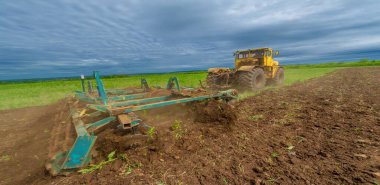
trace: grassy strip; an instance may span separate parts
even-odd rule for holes
[[[58,100],[68,95],[75,90],[81,90],[81,84],[79,79],[75,80],[70,79],[68,80],[56,80],[32,82],[28,82],[20,83],[21,82],[4,83],[0,84],[0,110],[17,108],[49,104]],[[177,76],[181,85],[183,86],[194,87],[198,86],[200,79],[205,79],[207,74],[206,72],[192,72],[190,73],[177,73],[157,74],[137,75],[121,77],[103,78],[102,80],[106,89],[132,87],[140,86],[140,78],[146,78],[150,86],[165,86],[170,76]],[[94,80],[92,80],[94,86],[96,85]]]
[[[0,110],[50,104],[68,95],[75,90],[81,90],[80,79],[59,79],[57,80],[29,81],[25,82],[0,82]],[[175,73],[153,74],[129,75],[117,75],[104,77],[102,78],[106,89],[113,88],[135,87],[140,85],[140,78],[146,78],[150,86],[165,86],[169,77],[176,76],[179,80],[181,86],[192,87],[199,87],[199,81],[205,79],[207,75],[207,71],[195,71],[193,72],[179,72]],[[333,71],[339,67],[377,66],[380,66],[380,61],[371,61],[364,59],[357,62],[335,62],[318,64],[298,65],[291,65],[285,66],[286,71],[285,74],[286,78],[285,85],[289,85],[299,81],[303,81],[308,79],[317,77]],[[240,96],[243,98],[253,95],[255,93],[245,93]]]
[[[58,80],[21,83],[6,83],[0,84],[0,110],[50,104],[68,95],[75,90],[81,90],[80,79],[76,80]],[[162,74],[153,74],[139,75],[120,77],[104,78],[103,81],[106,89],[113,88],[135,87],[140,85],[140,78],[146,78],[148,82],[151,86],[165,86],[169,77],[173,76],[177,76],[181,86],[192,87],[199,87],[199,80],[204,80],[208,72],[202,71],[200,72],[174,73]],[[335,70],[335,68],[307,68],[303,69],[286,69],[286,77],[285,84],[288,85],[298,81],[302,81],[322,75]],[[253,94],[242,94],[242,98]]]
[[[354,62],[334,62],[315,64],[308,64],[292,65],[288,65],[284,66],[286,70],[287,69],[292,69],[309,68],[322,68],[341,67],[351,67],[370,66],[380,66],[380,60],[373,60],[371,61],[367,59],[362,59],[362,60]]]

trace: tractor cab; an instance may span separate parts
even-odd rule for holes
[[[273,66],[275,62],[273,58],[273,49],[269,48],[259,48],[257,49],[239,50],[234,53],[235,59],[235,68],[237,69],[241,67],[242,66]],[[278,51],[276,51],[274,55],[278,56]]]

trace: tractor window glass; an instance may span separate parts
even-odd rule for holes
[[[271,56],[271,52],[269,51],[267,51],[267,55],[268,57]]]
[[[254,58],[255,57],[262,57],[263,56],[263,52],[261,51],[257,51],[252,54]]]
[[[238,57],[239,58],[243,58],[243,54],[239,54]]]
[[[248,58],[248,53],[247,53],[243,55],[244,58]]]

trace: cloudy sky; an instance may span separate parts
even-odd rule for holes
[[[380,49],[380,0],[285,0],[281,1],[243,0],[236,1],[224,0],[130,0],[43,0],[0,0],[0,80],[74,76],[82,73],[89,74],[94,70],[100,70],[102,74],[122,74],[195,70],[213,67],[233,67],[233,50],[260,47],[270,47],[280,50],[279,62],[283,64],[314,63],[333,61],[350,61],[364,58],[379,59]]]

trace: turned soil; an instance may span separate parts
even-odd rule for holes
[[[106,159],[107,154],[116,150],[117,159],[99,170],[86,174],[75,173],[67,176],[50,177],[44,169],[51,143],[59,130],[65,130],[70,121],[68,108],[65,101],[46,106],[0,111],[0,167],[0,184],[177,184],[380,184],[380,68],[355,68],[338,70],[325,76],[289,86],[266,90],[255,96],[228,105],[213,101],[171,106],[137,113],[145,123],[155,127],[154,133],[143,136],[125,134],[111,127],[99,133],[95,148],[97,154],[92,163],[97,163]]]

